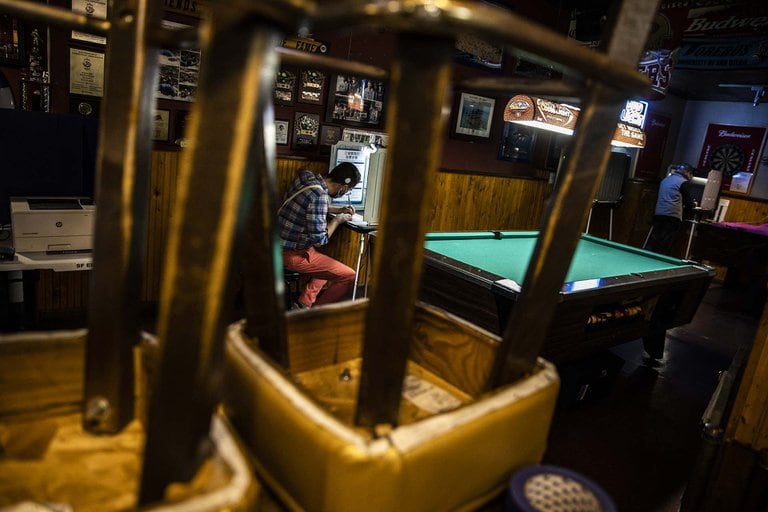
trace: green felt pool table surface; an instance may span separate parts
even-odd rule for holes
[[[618,343],[642,337],[647,352],[658,358],[663,351],[665,329],[690,322],[715,272],[708,267],[588,235],[581,235],[561,290],[542,354],[556,362],[572,359]],[[515,304],[521,297],[526,273],[538,236],[537,231],[503,231],[428,233],[425,238],[425,257],[418,298],[498,334],[502,334]]]
[[[475,232],[431,233],[426,236],[425,248],[440,254],[497,275],[522,283],[537,239],[537,232]],[[688,264],[684,261],[584,234],[579,242],[566,277],[566,282],[580,281],[673,269]]]

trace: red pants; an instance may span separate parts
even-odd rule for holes
[[[308,275],[310,279],[300,297],[299,301],[306,306],[321,305],[336,302],[347,299],[351,294],[355,281],[355,270],[324,254],[317,251],[313,246],[306,250],[289,250],[283,251],[283,263],[285,269]],[[327,283],[330,283],[323,293],[319,293]]]

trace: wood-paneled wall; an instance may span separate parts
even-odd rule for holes
[[[550,188],[544,179],[519,179],[452,173],[439,173],[436,184],[437,190],[430,208],[429,231],[437,231],[495,229],[524,230],[537,228]],[[143,300],[150,302],[157,301],[159,296],[165,242],[172,217],[173,207],[176,197],[176,185],[180,156],[178,152],[154,151],[152,161],[147,241],[146,272],[144,280]],[[359,234],[343,229],[337,232],[329,245],[325,249],[326,253],[354,268],[359,250]],[[279,159],[277,163],[277,184],[279,195],[283,193],[298,171],[305,168],[324,174],[328,169],[328,162],[291,159]]]
[[[430,210],[427,231],[496,230],[530,230],[538,228],[543,211],[551,189],[546,180],[540,179],[512,178],[442,172],[437,175],[436,190]]]
[[[88,305],[90,271],[55,272],[51,270],[42,270],[37,273],[35,300],[36,314],[41,318],[56,316],[60,318],[69,315],[76,315],[82,317],[86,314]]]
[[[760,223],[758,224],[768,223],[768,201],[764,200],[749,199],[743,196],[726,194],[722,197],[730,202],[724,220],[730,222],[737,222]]]
[[[658,190],[658,183],[638,180],[628,180],[624,187],[622,200],[614,210],[613,240],[629,245],[639,247],[643,245],[651,226]],[[726,192],[721,197],[730,201],[724,220],[729,222],[768,223],[768,201],[751,198],[737,194],[730,194]],[[606,238],[608,237],[608,208],[596,207],[593,211],[590,234]],[[673,255],[683,258],[690,224],[686,222],[673,248]]]
[[[509,178],[450,172],[439,172],[436,179],[436,192],[429,207],[428,231],[497,230],[537,230],[552,188],[544,178]],[[159,299],[165,245],[172,220],[181,153],[173,151],[154,151],[152,155],[146,258],[146,271],[144,276],[142,297],[145,302],[154,303]],[[626,183],[624,197],[614,214],[614,240],[636,246],[642,246],[651,222],[658,184],[631,180]],[[87,307],[87,280],[80,277],[43,275],[38,284],[38,308],[44,312]],[[728,196],[730,203],[725,220],[748,222],[768,222],[768,202],[735,196]],[[337,232],[324,252],[351,266],[355,266],[359,248],[359,234],[343,229]],[[280,195],[301,168],[308,168],[320,174],[328,171],[328,162],[293,159],[277,159],[277,186]],[[598,236],[607,236],[607,232],[599,217],[602,213],[596,212],[594,216],[595,226],[590,232]]]
[[[173,208],[176,199],[179,167],[181,153],[168,151],[154,151],[152,155],[151,166],[150,189],[145,267],[142,297],[145,302],[156,302],[159,297],[163,264],[164,250],[173,216]]]
[[[497,230],[529,230],[537,228],[551,187],[543,179],[524,179],[442,172],[437,175],[436,190],[429,208],[428,231]],[[359,254],[359,234],[347,229],[337,231],[330,243],[322,251],[354,268]],[[327,169],[327,163],[293,161],[279,160],[278,165],[278,180],[281,193],[298,170],[305,167],[324,173]],[[362,284],[366,269],[365,257],[362,262],[359,282]]]

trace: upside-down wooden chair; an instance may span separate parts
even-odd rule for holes
[[[508,11],[480,2],[441,0],[311,2],[297,0],[213,1],[199,31],[170,35],[158,28],[158,17],[148,0],[114,0],[108,21],[99,22],[40,5],[0,0],[0,10],[109,36],[98,170],[96,226],[90,316],[84,355],[85,377],[81,396],[75,383],[69,397],[83,406],[75,430],[97,458],[105,457],[126,432],[136,433],[132,472],[122,473],[107,491],[85,468],[77,481],[94,480],[87,488],[59,495],[43,484],[26,486],[18,495],[32,500],[63,501],[123,493],[119,506],[89,505],[93,509],[163,506],[244,509],[255,507],[260,492],[249,465],[287,508],[299,510],[473,510],[498,492],[515,469],[542,459],[559,383],[553,365],[537,357],[593,196],[606,168],[610,142],[623,100],[648,86],[635,69],[658,2],[626,1],[613,14],[604,49],[591,51]],[[520,297],[502,339],[436,308],[416,301],[429,199],[439,163],[445,110],[452,85],[490,94],[528,93],[552,97],[582,97],[581,111],[565,169],[548,206]],[[285,314],[281,251],[275,230],[275,146],[271,100],[275,74],[281,61],[388,80],[388,159],[370,299]],[[190,144],[183,153],[173,224],[167,246],[157,334],[140,343],[138,297],[145,228],[150,116],[156,47],[170,44],[183,45],[197,39],[204,53],[198,92],[188,128]],[[397,33],[397,54],[390,69],[277,49],[283,37],[304,30],[365,29],[382,26]],[[502,78],[453,84],[451,72],[455,38],[469,33],[509,51],[562,69],[568,79],[557,83]],[[229,326],[233,259],[243,258],[246,319]],[[79,345],[65,341],[66,333],[50,333],[28,340],[27,352],[63,344],[76,353]],[[0,484],[8,477],[0,460]]]

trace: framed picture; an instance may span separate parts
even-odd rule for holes
[[[201,59],[201,51],[197,49],[183,49],[161,48],[158,55],[159,75],[158,87],[155,93],[155,98],[189,102],[194,102],[197,90]],[[162,27],[170,31],[177,31],[187,29],[191,26],[162,19]]]
[[[89,96],[102,97],[104,92],[105,54],[102,52],[95,52],[79,48],[69,47],[69,93],[73,94]]]
[[[290,124],[289,120],[281,120],[275,119],[275,128],[276,144],[281,145],[287,145],[289,137],[289,130]]]
[[[294,149],[312,150],[317,148],[320,128],[320,116],[316,114],[301,112],[296,112],[294,116],[293,145]]]
[[[316,104],[322,104],[324,100],[324,94],[326,78],[325,74],[319,71],[306,69],[301,71],[300,76],[300,82],[298,96],[298,101],[303,103]]]
[[[154,111],[152,118],[152,140],[156,141],[167,142],[170,134],[170,110],[159,109]]]
[[[332,95],[332,101],[328,102],[327,121],[371,128],[378,128],[382,126],[384,118],[384,111],[385,86],[383,81],[375,80],[348,75],[335,75],[331,81],[329,94]]]
[[[97,19],[107,19],[107,0],[71,0],[71,10],[75,13],[80,14]],[[105,45],[107,41],[106,37],[72,30],[70,38],[73,40],[102,45]]]
[[[535,142],[536,132],[533,128],[510,122],[505,122],[499,151],[498,159],[514,162],[526,163],[531,161]]]
[[[344,128],[341,140],[348,142],[353,142],[367,144],[374,144],[380,147],[387,147],[388,141],[388,136],[384,133],[375,131],[371,131],[349,128]]]
[[[274,94],[273,95],[274,103],[280,105],[292,105],[295,101],[297,77],[297,73],[291,69],[285,68],[281,68],[277,74],[275,84]]]
[[[322,125],[320,135],[320,146],[331,146],[339,142],[342,138],[342,131],[341,127],[337,126],[329,125]]]
[[[0,65],[5,66],[21,66],[25,64],[25,48],[24,44],[25,38],[24,25],[19,19],[11,15],[0,13]]]
[[[504,54],[503,47],[492,45],[472,35],[463,34],[458,36],[455,44],[456,52],[456,60],[461,63],[492,70],[499,71],[503,68],[504,60]]]
[[[456,110],[456,119],[453,128],[453,134],[455,138],[476,139],[482,139],[489,140],[495,104],[495,99],[477,95],[462,92],[459,97],[458,106]]]

